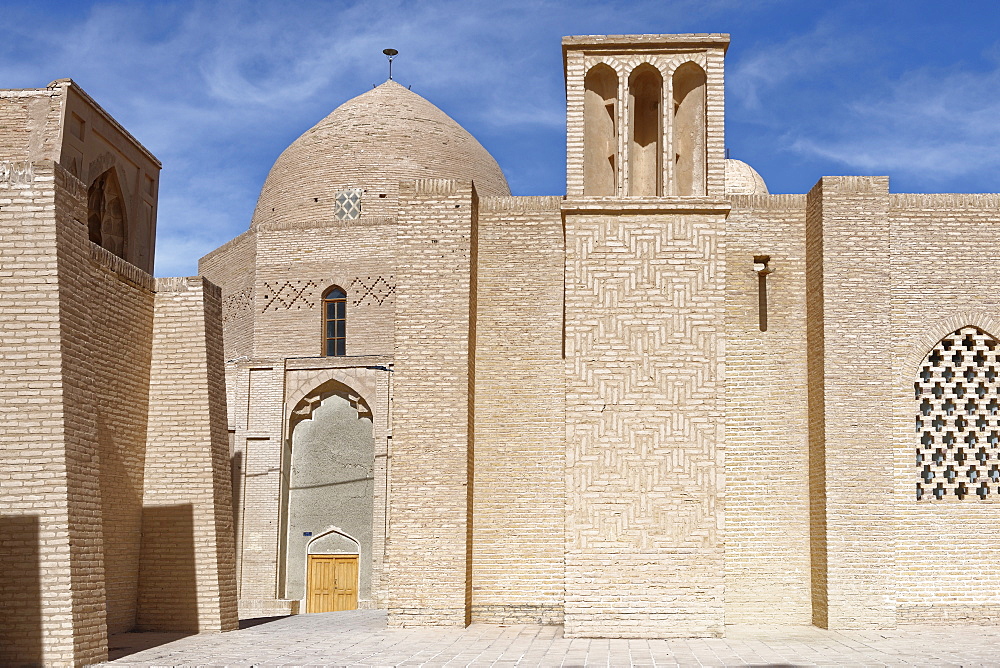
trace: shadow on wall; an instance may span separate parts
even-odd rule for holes
[[[231,458],[231,477],[233,508],[233,524],[234,528],[241,526],[240,519],[242,496],[241,498],[243,474],[243,452],[235,452]],[[233,451],[232,438],[232,432],[230,432],[230,451]]]
[[[0,665],[42,666],[42,627],[39,549],[39,517],[31,515],[0,515],[0,564],[4,570],[0,583]]]
[[[137,630],[175,631],[198,633],[199,624],[194,537],[194,512],[192,503],[160,506],[145,506],[142,512],[142,538]]]

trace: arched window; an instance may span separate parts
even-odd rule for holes
[[[695,63],[687,62],[678,67],[672,78],[674,110],[672,127],[674,160],[673,179],[673,194],[683,196],[706,195],[707,150],[706,141],[706,97],[707,77],[705,71]]]
[[[661,104],[663,80],[659,70],[648,64],[642,64],[634,70],[629,78],[629,90],[631,129],[629,148],[629,194],[633,196],[661,196],[661,174],[662,170],[661,153]]]
[[[589,196],[616,196],[617,169],[616,164],[617,148],[616,105],[618,93],[618,78],[616,72],[608,65],[598,64],[589,71],[585,78],[584,123],[584,195]]]
[[[916,444],[916,500],[942,500],[948,497],[985,499],[992,492],[1000,491],[1000,374],[1000,345],[993,336],[973,326],[966,326],[944,337],[926,356],[918,369],[914,385],[916,408],[915,422]]]
[[[113,166],[97,177],[88,189],[88,232],[90,240],[125,260],[127,227],[124,200],[116,171]]]
[[[323,298],[324,334],[324,356],[346,356],[346,292],[338,286],[333,286],[324,293]]]

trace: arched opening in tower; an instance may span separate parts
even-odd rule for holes
[[[617,167],[617,108],[618,76],[609,65],[598,64],[589,71],[585,79],[584,124],[584,195],[589,196],[612,196],[616,195]]]
[[[674,161],[673,176],[673,194],[683,196],[706,195],[707,150],[706,145],[706,87],[707,79],[705,71],[695,63],[689,62],[678,67],[672,78],[674,113],[672,128]]]
[[[647,64],[642,64],[634,70],[629,79],[631,127],[631,140],[629,146],[629,194],[635,196],[658,196],[662,194],[661,104],[663,81],[661,74],[657,69]]]

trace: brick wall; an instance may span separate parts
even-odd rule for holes
[[[724,496],[723,448],[725,396],[725,219],[729,204],[691,198],[665,200],[618,200],[615,211],[604,213],[610,204],[591,200],[568,200],[564,205],[566,237],[566,419],[567,425],[566,634],[570,636],[653,637],[722,634],[724,573],[722,523]]]
[[[65,97],[64,88],[55,88],[0,91],[0,129],[0,160],[25,161],[58,160],[61,112]]]
[[[0,501],[3,507],[0,543],[7,575],[0,582],[0,659],[5,663],[69,665],[77,661],[100,661],[106,649],[96,647],[78,654],[74,646],[74,613],[83,612],[74,598],[70,567],[70,508],[68,502],[69,475],[66,458],[60,336],[54,169],[52,162],[32,164],[33,179],[20,183],[0,182],[0,328],[0,357],[3,361],[4,383],[0,390],[0,411],[5,427],[0,433],[0,445],[4,453],[4,465],[0,470]],[[101,622],[85,630],[100,643],[105,636]],[[95,531],[93,514],[82,523]]]
[[[226,425],[221,340],[221,296],[217,287],[200,278],[157,279],[153,337],[152,378],[149,395],[149,443],[144,480],[142,562],[140,574],[138,626],[149,630],[220,631],[235,629],[237,623],[229,448]]]
[[[822,485],[825,510],[814,506],[814,512],[824,512],[822,532],[815,536],[818,564],[825,572],[814,575],[814,586],[825,590],[814,598],[814,619],[831,628],[885,627],[895,625],[895,611],[892,599],[892,575],[894,567],[893,489],[877,482],[891,479],[893,467],[891,405],[886,396],[892,386],[891,367],[882,351],[891,339],[890,317],[892,276],[889,262],[888,179],[884,177],[823,177],[808,195],[807,243],[822,248],[822,266],[811,272],[807,286],[807,306],[810,323],[810,392],[822,395],[810,398],[810,410],[823,413],[811,418],[811,449],[822,450],[822,471],[813,471],[815,485]]]
[[[63,381],[68,437],[81,451],[81,477],[99,505],[101,552],[108,633],[130,631],[135,625],[141,527],[143,467],[145,454],[153,308],[152,278],[89,240],[82,220],[86,220],[86,190],[78,179],[59,166],[56,173],[59,226],[58,255],[60,262],[60,320],[62,327]],[[99,466],[99,478],[92,479],[94,465]]]
[[[562,352],[562,328],[564,251],[559,197],[492,198],[480,199],[476,296],[476,373],[472,621],[492,623],[561,623],[563,603],[564,508],[565,504],[564,383]]]
[[[422,625],[462,626],[468,623],[471,545],[470,540],[470,471],[473,455],[472,411],[475,377],[470,352],[474,339],[473,270],[475,266],[476,199],[470,184],[439,180],[403,183],[397,236],[397,309],[392,446],[390,452],[389,528],[387,546],[387,573],[389,580],[389,625]]]
[[[995,337],[1000,336],[1000,301],[994,287],[999,281],[994,256],[1000,195],[889,195],[889,217],[892,227],[891,271],[893,276],[891,346],[894,465],[893,476],[895,572],[894,576],[898,623],[951,623],[996,624],[1000,617],[1000,550],[994,537],[1000,516],[996,486],[984,501],[974,494],[961,500],[950,494],[940,501],[914,498],[918,471],[914,456],[922,435],[913,428],[918,406],[913,385],[926,355],[942,337],[964,326],[976,326]],[[994,464],[997,452],[982,440],[971,448],[962,439],[968,434],[956,434],[970,456],[984,444]],[[990,464],[979,467],[985,476]],[[995,425],[996,416],[986,416]],[[978,487],[966,480],[970,488]]]
[[[809,521],[808,432],[806,392],[805,271],[805,195],[798,195],[732,196],[733,208],[726,225],[727,274],[726,351],[726,624],[810,624],[811,620]],[[754,258],[768,255],[771,272],[762,283],[754,267]],[[765,331],[761,331],[761,289],[765,297]]]
[[[346,327],[347,331],[346,352],[348,356],[391,354],[393,345],[393,326],[395,305],[394,248],[395,226],[390,223],[366,226],[351,225],[336,221],[325,225],[277,230],[259,229],[258,240],[256,282],[254,355],[258,357],[316,357],[324,355],[322,297],[325,290],[335,284],[347,293]]]
[[[223,313],[224,359],[229,360],[253,354],[253,347],[256,253],[256,234],[249,230],[199,260],[199,273],[221,288]]]

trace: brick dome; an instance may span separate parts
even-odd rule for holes
[[[361,192],[361,217],[396,215],[399,181],[427,178],[473,179],[479,195],[510,195],[509,187],[498,164],[477,140],[446,114],[419,95],[391,80],[343,104],[292,143],[278,158],[264,183],[251,224],[254,228],[263,223],[305,224],[327,222],[338,217],[337,195],[349,191]]]
[[[755,169],[745,162],[734,159],[725,159],[725,195],[766,195],[770,193],[763,179]]]

